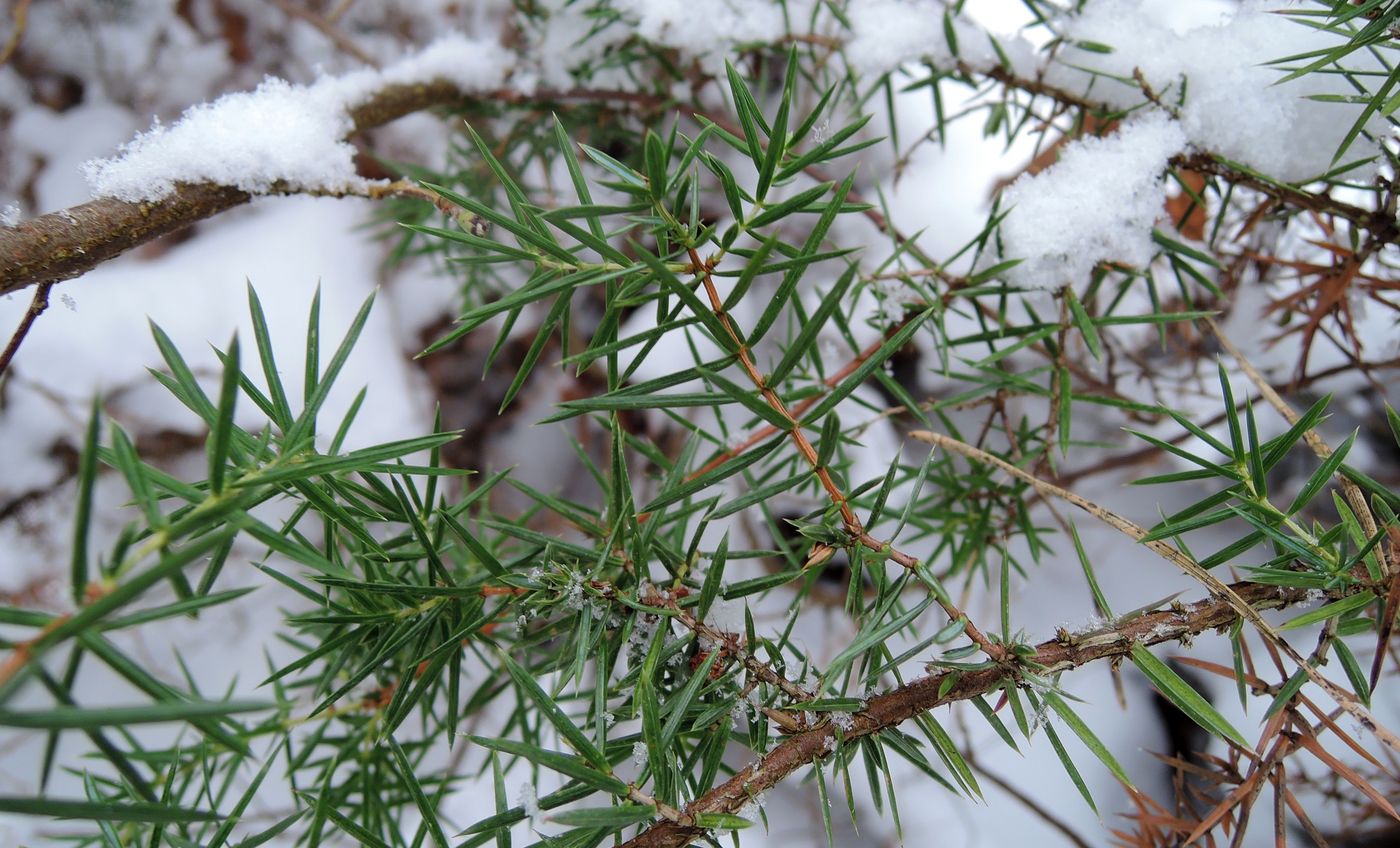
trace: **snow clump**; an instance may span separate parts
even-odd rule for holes
[[[1087,137],[1066,145],[1059,162],[1039,174],[1022,176],[1003,193],[1003,206],[1010,210],[1000,229],[1006,256],[1024,260],[1005,274],[1008,280],[1023,287],[1053,290],[1077,280],[1088,279],[1097,263],[1108,261],[1143,267],[1153,259],[1152,225],[1163,215],[1166,192],[1163,175],[1169,158],[1186,147],[1187,138],[1175,121],[1159,112],[1125,124],[1114,135],[1102,138]]]
[[[1277,63],[1280,58],[1324,50],[1342,43],[1341,37],[1279,13],[1280,3],[1249,0],[1227,14],[1180,21],[1174,4],[1096,0],[1065,22],[1066,45],[1050,75],[1051,83],[1085,91],[1089,97],[1125,109],[1141,104],[1145,98],[1135,72],[1165,104],[1177,109],[1184,132],[1193,145],[1289,182],[1318,176],[1332,167],[1332,158],[1356,115],[1338,104],[1308,99],[1310,95],[1355,95],[1344,74],[1315,73],[1279,85],[1292,63]],[[1348,68],[1381,70],[1366,51],[1356,51],[1345,60]],[[1073,46],[1077,41],[1110,47],[1110,52]]]
[[[355,148],[344,139],[355,129],[351,112],[387,86],[426,84],[440,79],[466,91],[482,91],[501,85],[513,54],[494,42],[450,34],[382,71],[363,70],[337,77],[324,77],[307,86],[269,77],[253,91],[232,93],[186,110],[177,123],[168,127],[157,121],[151,129],[122,146],[116,157],[87,161],[82,168],[94,195],[133,202],[154,201],[167,196],[181,183],[216,183],[256,194],[280,188],[335,193],[362,190],[370,182],[358,176],[354,163]]]

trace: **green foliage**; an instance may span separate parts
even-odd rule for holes
[[[442,431],[360,450],[341,450],[359,403],[340,421],[326,421],[326,402],[371,311],[367,300],[333,350],[322,346],[318,299],[311,305],[299,409],[284,385],[262,306],[249,287],[254,342],[231,340],[216,381],[202,381],[161,328],[151,327],[166,368],[154,375],[208,430],[206,480],[185,482],[143,461],[126,432],[94,408],[77,471],[71,616],[0,607],[0,621],[23,632],[0,680],[0,726],[87,737],[94,756],[60,763],[84,776],[87,798],[0,798],[0,811],[92,821],[90,844],[257,845],[288,833],[298,843],[509,845],[525,823],[562,845],[597,846],[662,821],[719,832],[752,826],[755,810],[710,801],[745,763],[793,740],[822,740],[807,752],[829,842],[831,792],[867,796],[898,823],[893,762],[908,763],[951,794],[982,796],[965,729],[931,707],[955,699],[1009,747],[1043,733],[1087,803],[1106,815],[1118,799],[1097,797],[1062,741],[1067,728],[1113,778],[1130,787],[1127,770],[1074,707],[1068,670],[1095,659],[1127,657],[1174,706],[1222,741],[1246,749],[1249,739],[1149,647],[1202,630],[1129,631],[1160,602],[1116,618],[1076,524],[1059,539],[1030,515],[1035,485],[947,452],[900,451],[872,473],[858,461],[881,421],[934,428],[1041,477],[1092,466],[1102,447],[1093,420],[1134,423],[1151,450],[1181,461],[1173,470],[1135,481],[1190,494],[1138,541],[1166,543],[1205,570],[1227,566],[1297,602],[1308,591],[1327,600],[1279,628],[1323,627],[1318,660],[1334,649],[1362,701],[1371,694],[1350,647],[1389,631],[1383,542],[1396,530],[1395,494],[1350,465],[1354,434],[1317,464],[1289,498],[1271,492],[1270,476],[1327,415],[1324,397],[1276,437],[1262,437],[1253,395],[1239,398],[1224,364],[1208,405],[1224,425],[1112,386],[1130,332],[1162,340],[1202,324],[1221,305],[1216,248],[1156,233],[1161,262],[1141,270],[1107,265],[1055,296],[1023,292],[1001,279],[1012,262],[996,259],[998,210],[964,247],[939,261],[890,226],[855,154],[873,145],[875,87],[818,63],[806,47],[763,47],[727,65],[720,79],[731,113],[662,96],[646,121],[598,105],[561,109],[552,122],[503,111],[474,113],[445,169],[412,173],[452,214],[399,205],[398,255],[431,254],[461,280],[461,315],[422,355],[480,338],[494,369],[508,340],[524,341],[499,411],[515,411],[546,371],[591,379],[596,391],[558,402],[544,417],[574,448],[587,496],[534,488],[507,471],[477,477],[442,465],[441,449],[462,434]],[[246,594],[221,582],[229,562],[252,562],[288,598],[282,649],[252,701],[175,685],[149,672],[122,637],[176,616],[197,616]],[[1015,587],[1038,580],[1041,557],[1073,549],[1103,628],[1032,645]],[[834,575],[851,639],[831,656],[811,655],[796,630]],[[105,553],[95,551],[93,489],[102,466],[115,471],[131,494],[130,521]],[[475,823],[443,816],[444,799],[480,780],[454,758],[465,760],[492,772],[496,813]],[[149,698],[138,705],[84,706],[78,664],[101,665]],[[657,48],[635,39],[607,61],[655,73],[658,93],[685,77]],[[1032,98],[1007,94],[985,109],[1012,135],[1037,116]],[[252,798],[283,780],[292,809],[274,823],[246,817]],[[929,352],[922,369],[942,382],[936,395],[895,373],[911,351]],[[988,635],[961,597],[990,592],[1000,632]],[[505,777],[559,788],[511,807]],[[1295,668],[1271,705],[1290,708],[1307,678]],[[510,487],[531,505],[522,513],[496,509],[491,494]],[[913,89],[977,81],[931,67]],[[159,743],[126,728],[147,723],[179,727]],[[1221,548],[1196,558],[1187,543],[1208,532]],[[250,403],[266,421],[254,430],[237,424]],[[923,662],[934,676],[916,686],[906,675]],[[661,346],[682,352],[654,374]],[[904,725],[880,718],[910,703]]]

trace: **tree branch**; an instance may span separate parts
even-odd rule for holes
[[[140,245],[250,201],[253,195],[234,187],[205,183],[179,184],[171,195],[158,201],[135,203],[109,198],[99,198],[71,208],[25,221],[12,228],[0,227],[0,295],[43,283],[55,283],[74,278]],[[372,129],[409,114],[434,107],[463,104],[477,99],[516,104],[527,100],[520,92],[509,89],[468,93],[451,83],[440,80],[420,85],[389,85],[349,110],[356,132]],[[610,100],[655,103],[656,97],[628,92],[580,89],[536,92],[528,98],[533,104],[555,100]],[[290,186],[272,192],[291,194],[302,192]]]
[[[798,769],[830,753],[831,745],[875,734],[936,707],[989,694],[1009,682],[1006,668],[993,666],[982,670],[938,673],[914,681],[890,693],[871,698],[867,709],[853,715],[853,727],[842,732],[832,723],[790,737],[756,763],[745,768],[686,807],[684,812],[692,816],[703,813],[736,813],[756,796],[779,783]],[[1072,670],[1096,661],[1127,656],[1136,644],[1152,645],[1182,639],[1233,624],[1240,617],[1227,600],[1207,599],[1177,608],[1147,613],[1117,624],[1090,641],[1049,640],[1040,644],[1027,662],[1046,675]],[[1229,587],[1235,596],[1247,601],[1254,610],[1282,608],[1306,600],[1306,591],[1239,581]],[[624,844],[622,848],[672,848],[689,844],[707,831],[662,820]]]
[[[21,320],[7,345],[0,354],[0,378],[2,378],[24,339],[36,320],[49,307],[49,294],[53,283],[43,283],[37,289],[34,295],[30,306]]]

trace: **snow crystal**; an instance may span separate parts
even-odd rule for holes
[[[636,741],[632,748],[632,761],[634,765],[640,768],[646,765],[649,759],[647,747],[642,741]]]
[[[482,90],[502,83],[510,54],[494,42],[471,40],[454,33],[382,71],[363,70],[341,77],[325,77],[306,87],[269,77],[252,92],[238,92],[189,108],[173,127],[159,123],[122,147],[117,157],[87,161],[82,168],[94,194],[135,202],[157,200],[173,191],[177,183],[213,182],[253,193],[267,192],[281,184],[294,189],[340,192],[362,188],[367,182],[357,175],[354,163],[355,148],[344,139],[355,128],[349,112],[385,86],[417,84],[443,79],[465,90]]]
[[[542,812],[539,802],[536,788],[533,783],[527,782],[521,785],[518,798],[518,803],[525,815],[530,820],[532,829],[538,829],[542,819]]]
[[[736,813],[740,817],[752,821],[757,821],[759,816],[760,811],[764,808],[766,801],[766,793],[759,793],[748,800]]]
[[[731,708],[731,716],[732,724],[735,730],[742,731],[746,729],[749,719],[750,704],[743,699],[737,699]]]
[[[673,651],[667,659],[665,664],[669,667],[675,667],[681,665],[687,658],[685,653],[681,650],[673,650],[677,644],[684,640],[680,639],[672,639],[668,638],[663,648],[663,653],[669,650]]]
[[[645,652],[660,623],[660,616],[649,614],[641,613],[636,616],[636,622],[629,636],[627,643],[627,654],[630,659],[637,659]]]
[[[743,632],[745,617],[745,605],[742,601],[716,598],[711,607],[705,622],[718,631],[728,634],[735,634]]]
[[[844,733],[848,733],[854,728],[854,715],[851,713],[837,711],[830,714],[831,722]]]
[[[1186,139],[1176,121],[1157,113],[1123,125],[1114,136],[1103,138],[1088,137],[1066,145],[1058,163],[1039,174],[1023,176],[1003,193],[1004,204],[1010,211],[1000,228],[1006,256],[1024,260],[1006,273],[1009,281],[1030,288],[1053,289],[1088,278],[1095,265],[1106,260],[1138,266],[1146,265],[1153,257],[1152,224],[1164,213],[1165,191],[1162,175],[1168,159],[1186,145]]]
[[[76,300],[69,294],[65,293],[60,295],[60,301],[67,309],[73,312],[77,312],[77,307]]]
[[[1171,633],[1174,629],[1172,622],[1163,620],[1156,623],[1144,634],[1144,639],[1149,642],[1154,642],[1159,641],[1164,637]]]
[[[11,228],[15,227],[20,223],[21,217],[21,208],[16,204],[12,203],[6,205],[0,212],[0,226]]]
[[[563,595],[564,605],[567,610],[582,610],[584,603],[584,589],[582,576],[574,572],[568,574],[567,583]]]
[[[1051,708],[1048,701],[1042,701],[1033,716],[1030,725],[1030,732],[1033,736],[1041,727],[1045,725]]]

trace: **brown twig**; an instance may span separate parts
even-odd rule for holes
[[[104,198],[31,220],[15,228],[0,230],[0,295],[43,282],[58,282],[77,276],[127,250],[248,201],[251,195],[234,188],[209,184],[181,184],[169,197],[157,202],[134,203]],[[539,91],[528,97],[517,91],[465,92],[442,80],[420,85],[387,87],[350,111],[356,131],[378,126],[409,113],[441,105],[477,99],[511,103],[582,99],[626,102],[656,107],[666,101],[654,95],[638,92],[585,90]],[[1379,244],[1400,241],[1400,227],[1391,216],[1247,174],[1204,153],[1174,156],[1170,165],[1212,175],[1260,192],[1295,207],[1344,218],[1369,231]],[[956,69],[967,76],[981,76],[1016,90],[1053,99],[1063,104],[1101,112],[1106,106],[1039,80],[1022,79],[999,66],[979,70],[960,62]],[[884,231],[894,233],[882,214],[872,208],[864,214]],[[684,104],[673,104],[685,114],[700,115],[699,110]],[[936,264],[916,250],[910,253],[934,269]],[[296,193],[294,189],[286,188],[272,193]]]
[[[1209,630],[1227,627],[1240,618],[1231,603],[1213,597],[1173,609],[1147,613],[1118,624],[1113,630],[1115,638],[1096,640],[1091,644],[1066,644],[1054,639],[1041,643],[1028,661],[1045,674],[1065,672],[1096,661],[1126,656],[1136,644],[1151,645],[1188,638]],[[853,715],[853,726],[841,732],[843,741],[871,736],[939,706],[979,697],[1013,683],[1004,667],[993,667],[974,671],[936,673],[869,700],[866,711]],[[686,806],[685,812],[692,816],[704,813],[736,813],[759,794],[781,782],[796,770],[828,754],[838,731],[833,725],[827,725],[791,736],[761,759]],[[703,836],[706,830],[660,821],[624,844],[624,848],[678,848]],[[1243,582],[1229,587],[1232,593],[1256,610],[1280,608],[1305,601],[1305,591]]]
[[[780,432],[777,426],[770,424],[761,427],[737,445],[717,453],[697,470],[688,475],[687,481],[694,479],[720,466]],[[880,339],[870,344],[845,365],[830,376],[824,383],[827,387],[833,389],[880,350],[887,340],[905,326],[915,316],[911,314],[904,319],[891,326]],[[792,415],[798,419],[821,399],[822,395],[814,395],[799,402],[791,408]]]
[[[1288,656],[1309,679],[1329,694],[1338,704],[1387,747],[1400,753],[1400,738],[1376,720],[1354,694],[1348,692],[1327,678],[1302,656],[1248,603],[1191,557],[1166,542],[1149,539],[1145,528],[1079,495],[1044,481],[991,454],[947,436],[927,431],[914,431],[911,436],[981,463],[993,465],[1032,487],[1042,495],[1056,497],[1078,507],[1169,561],[1227,603],[1265,638],[1266,642]]]
[[[329,17],[323,17],[307,9],[295,5],[289,0],[269,0],[289,17],[300,20],[310,25],[327,38],[340,51],[367,65],[376,69],[380,67],[380,63],[364,51],[337,28]]]
[[[12,228],[0,228],[0,296],[32,285],[70,280],[135,247],[252,200],[251,194],[233,187],[207,183],[191,184],[178,184],[169,196],[157,201],[135,203],[111,198],[101,198],[58,212],[29,219]],[[515,104],[527,99],[520,92],[509,89],[470,93],[445,80],[416,85],[390,85],[348,110],[356,132],[380,126],[406,115],[434,107],[479,100]],[[567,101],[614,101],[646,104],[659,102],[655,96],[607,90],[578,89],[536,92],[530,102]],[[278,186],[271,194],[303,194],[292,186]]]
[[[326,13],[324,17],[329,23],[336,23],[352,7],[356,0],[341,0],[336,6]]]
[[[9,365],[32,326],[37,319],[49,307],[49,296],[53,283],[44,283],[37,288],[29,307],[4,350],[0,355],[0,378],[4,375]]]
[[[12,7],[12,17],[14,24],[13,30],[0,52],[0,67],[2,67],[12,59],[18,48],[20,42],[27,27],[27,16],[31,0],[14,0]]]
[[[695,249],[691,246],[688,251],[691,264],[699,276],[712,310],[724,329],[736,351],[741,368],[769,406],[786,422],[784,428],[840,513],[846,531],[852,540],[911,571],[916,571],[920,564],[918,559],[897,549],[867,532],[816,450],[803,432],[801,424],[756,366],[743,335],[736,330],[713,281],[711,265],[703,261]],[[1007,657],[1006,649],[987,638],[965,613],[954,604],[942,591],[934,593],[936,600],[951,621],[964,620],[964,632],[988,657],[1000,661]]]
[[[736,635],[722,631],[698,619],[687,610],[677,605],[672,598],[663,602],[673,613],[675,619],[688,629],[716,644],[723,646],[726,652],[741,659],[746,669],[758,679],[781,690],[789,697],[798,702],[812,700],[815,695],[785,677],[753,655],[740,641]]]

